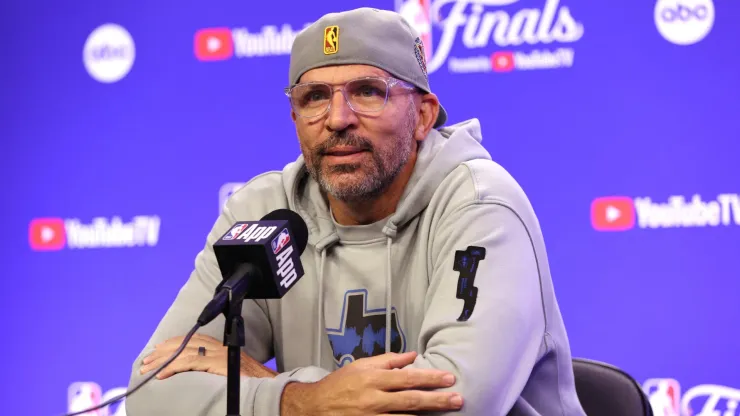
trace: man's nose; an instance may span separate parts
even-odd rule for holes
[[[349,105],[342,90],[337,89],[333,93],[329,112],[326,123],[328,128],[333,131],[340,131],[357,124],[357,117],[355,113]]]

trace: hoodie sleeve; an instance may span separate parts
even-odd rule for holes
[[[128,416],[158,415],[163,416],[222,416],[226,410],[226,377],[195,371],[176,374],[164,380],[153,379],[126,399],[125,405]],[[130,390],[151,373],[140,375],[141,360],[154,350],[154,345],[172,337],[186,335],[193,326],[205,306],[212,298],[218,283],[222,280],[212,245],[236,221],[227,208],[218,219],[208,236],[206,246],[196,257],[194,270],[159,324],[143,350],[133,364],[129,385]],[[305,367],[282,373],[273,378],[259,378],[241,377],[241,416],[274,416],[280,414],[280,400],[284,386],[291,381],[312,382],[324,377],[328,372],[319,368]],[[245,300],[242,313],[245,326],[245,352],[257,361],[264,363],[273,357],[273,336],[265,301]],[[199,333],[222,340],[225,318],[220,316],[207,325],[199,329]]]
[[[463,409],[453,414],[472,415],[504,415],[508,413],[523,390],[533,368],[543,353],[545,324],[539,280],[538,263],[528,229],[514,210],[496,202],[487,200],[467,203],[451,212],[445,213],[434,234],[430,250],[432,269],[419,343],[421,353],[411,366],[418,368],[434,368],[452,372],[457,378],[456,385],[440,391],[458,391],[464,399]]]

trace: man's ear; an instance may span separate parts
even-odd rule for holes
[[[433,128],[439,114],[440,106],[438,97],[433,93],[420,93],[413,103],[417,106],[418,118],[414,136],[415,140],[420,141],[424,140]]]

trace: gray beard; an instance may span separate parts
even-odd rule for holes
[[[404,135],[388,138],[395,144],[391,148],[380,150],[374,148],[371,142],[365,138],[351,133],[341,132],[332,136],[322,144],[310,150],[311,157],[306,159],[306,167],[309,174],[319,184],[321,191],[341,201],[354,203],[372,200],[383,194],[393,182],[405,166],[411,155],[414,141],[413,136],[415,122],[414,111],[410,111]],[[356,146],[370,152],[370,160],[359,163],[345,164],[322,168],[321,164],[325,150],[338,145]],[[355,177],[348,181],[343,180],[342,175],[349,175],[360,170],[363,175],[359,180]]]

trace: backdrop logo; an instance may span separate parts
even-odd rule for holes
[[[705,38],[711,30],[714,22],[715,12],[712,0],[657,0],[654,11],[654,18],[658,32],[667,40],[677,45],[688,45],[696,43]]]
[[[596,198],[591,205],[591,219],[593,228],[599,231],[623,231],[631,229],[636,225],[643,229],[674,228],[697,228],[740,225],[740,194],[723,193],[718,195],[714,198],[706,200],[699,194],[695,194],[689,198],[679,195],[669,196],[665,202],[657,202],[649,197],[640,197],[634,198],[623,196],[615,196]]]
[[[740,390],[725,386],[710,384],[699,385],[688,389],[682,396],[680,385],[677,380],[668,378],[652,378],[643,383],[643,389],[648,397],[654,416],[737,416],[740,403]]]
[[[425,52],[424,60],[427,61],[431,58],[430,51],[433,46],[431,21],[430,0],[396,0],[396,11],[403,16],[406,21],[420,34],[420,41],[424,46]]]
[[[74,382],[68,388],[68,396],[67,413],[78,412],[98,405],[126,392],[126,388],[121,387],[112,389],[103,394],[99,384],[92,382]],[[100,409],[82,414],[84,416],[126,416],[125,403],[125,399],[122,400]]]
[[[595,199],[592,203],[591,208],[591,220],[593,228],[599,231],[623,231],[633,228],[635,223],[635,212],[632,199],[628,197],[613,196],[611,197],[603,197]]]
[[[680,407],[681,391],[680,384],[675,379],[663,379],[658,378],[647,380],[643,385],[643,389],[648,397],[650,405],[655,416],[682,416],[686,412],[682,412]]]
[[[288,24],[284,24],[280,27],[272,25],[263,26],[259,31],[250,31],[247,27],[229,28],[222,27],[201,29],[195,32],[194,41],[194,51],[196,58],[202,61],[219,61],[234,58],[247,58],[271,56],[290,56],[292,45],[301,29],[294,29]]]
[[[720,385],[706,384],[693,387],[684,394],[681,401],[681,405],[682,409],[687,409],[686,416],[695,416],[732,415],[736,415],[739,408],[740,400],[740,389],[733,388]],[[695,410],[693,405],[699,407],[700,411]],[[720,410],[724,408],[724,413],[720,413]]]
[[[156,246],[159,238],[160,218],[156,216],[137,216],[127,223],[122,222],[120,216],[109,219],[101,217],[94,218],[90,224],[81,223],[79,219],[45,218],[33,219],[29,225],[29,245],[33,251],[57,251],[65,248],[74,249],[103,248],[117,248],[143,246]]]
[[[84,45],[83,52],[83,63],[89,75],[94,79],[102,83],[113,83],[122,79],[131,71],[135,58],[135,47],[133,39],[127,30],[118,24],[104,24],[91,32]]]
[[[507,72],[515,70],[525,70],[567,68],[573,65],[575,50],[565,45],[573,43],[582,38],[584,31],[583,25],[572,16],[569,7],[560,4],[560,0],[522,0],[519,6],[520,0],[395,0],[396,10],[420,33],[427,55],[427,71],[431,74],[446,64],[449,72],[458,73],[481,72]],[[537,45],[550,45],[554,43],[564,46],[534,49]],[[459,39],[463,47],[456,47]]]
[[[29,243],[31,248],[36,251],[52,251],[61,250],[66,245],[66,233],[63,220],[59,218],[39,218],[31,221],[29,225]]]
[[[215,61],[228,59],[232,57],[234,50],[233,40],[230,29],[226,28],[209,28],[199,30],[195,33],[194,40],[194,52],[196,57],[202,61]]]

